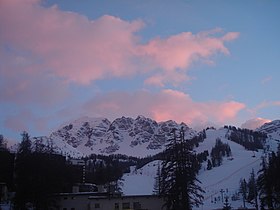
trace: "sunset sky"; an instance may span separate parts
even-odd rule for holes
[[[136,117],[140,114],[158,121],[173,120],[185,123],[194,128],[210,125],[220,126],[227,124],[252,128],[270,120],[280,119],[280,40],[280,0],[230,0],[226,1],[222,0],[110,0],[0,0],[0,133],[9,138],[20,139],[20,133],[25,130],[32,136],[48,135],[61,124],[84,116],[95,117],[105,117],[111,120],[121,116]]]

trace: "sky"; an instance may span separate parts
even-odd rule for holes
[[[280,1],[252,0],[214,0],[210,1],[202,0],[110,0],[0,0],[0,134],[9,139],[19,139],[21,131],[27,131],[32,136],[48,135],[62,124],[81,117],[107,117],[110,121],[123,116],[136,118],[139,114],[158,121],[173,120],[179,123],[184,122],[191,127],[198,128],[209,125],[222,126],[227,124],[254,129],[264,123],[273,120],[280,119],[280,82],[280,41],[279,13]]]

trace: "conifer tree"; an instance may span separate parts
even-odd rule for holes
[[[14,185],[13,175],[14,169],[14,154],[9,151],[6,146],[6,142],[3,136],[1,134],[0,137],[0,183],[6,183],[9,191],[13,191]],[[1,191],[0,193],[0,202],[1,200]]]
[[[202,195],[203,190],[201,188],[197,183],[199,182],[196,176],[196,170],[194,170],[194,164],[195,158],[191,151],[191,147],[185,139],[184,136],[184,131],[182,128],[180,131],[173,129],[172,134],[173,138],[171,138],[165,152],[165,157],[162,163],[161,177],[160,182],[161,191],[161,195],[165,196],[165,203],[167,210],[187,210],[192,209],[193,206],[197,206],[202,203],[203,196]]]
[[[70,169],[70,166],[67,167],[65,157],[48,153],[37,151],[32,151],[30,138],[27,132],[22,132],[22,140],[19,146],[18,151],[16,155],[15,166],[15,188],[16,192],[15,197],[15,209],[26,209],[27,204],[33,205],[34,209],[40,209],[44,210],[49,208],[52,204],[50,200],[50,195],[54,193],[62,192],[68,188],[73,182],[72,177],[74,171]]]
[[[266,205],[268,208],[269,209],[273,209],[273,188],[272,190],[273,181],[270,176],[269,169],[266,162],[265,158],[262,159],[261,167],[262,167],[258,173],[259,173],[258,179],[257,181],[259,189],[260,198],[261,204],[261,206],[265,207]]]
[[[207,165],[207,170],[211,170],[212,168],[212,164],[210,160],[208,158]]]
[[[243,201],[243,207],[246,208],[246,204],[245,203],[247,196],[248,189],[247,188],[247,183],[245,179],[241,179],[240,182],[240,191],[242,195]]]
[[[262,168],[259,172],[260,174],[258,178],[258,184],[260,191],[259,190],[261,205],[264,207],[268,206],[268,209],[279,209],[280,207],[280,179],[279,181],[280,173],[280,157],[278,156],[273,152],[272,152],[268,162],[267,164],[264,158],[262,164]]]
[[[31,149],[31,145],[32,145],[29,134],[25,131],[23,131],[22,135],[21,133],[22,139],[22,140],[19,146],[18,151],[18,155],[28,155],[32,152]]]
[[[22,136],[22,140],[20,144],[19,145],[16,157],[15,168],[15,173],[16,177],[15,178],[16,190],[15,199],[16,209],[24,209],[26,204],[26,203],[31,202],[32,186],[32,178],[30,174],[30,172],[32,169],[31,145],[31,141],[28,133],[24,131],[21,135]]]
[[[248,182],[248,191],[247,200],[250,202],[254,202],[255,204],[255,206],[256,210],[258,210],[258,194],[257,185],[256,181],[255,174],[254,170],[252,170],[251,175]]]
[[[7,150],[7,147],[6,142],[3,135],[0,134],[0,151],[3,150]]]
[[[153,192],[155,195],[160,195],[161,193],[160,182],[161,172],[160,165],[158,162],[158,164],[155,180]]]

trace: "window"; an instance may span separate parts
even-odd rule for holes
[[[130,209],[130,203],[129,202],[127,203],[122,203],[122,208],[123,210],[126,209]]]
[[[115,203],[115,210],[119,210],[119,203]]]
[[[95,209],[99,209],[100,208],[100,204],[99,203],[95,203]]]

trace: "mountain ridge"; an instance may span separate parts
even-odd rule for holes
[[[112,122],[105,118],[98,118],[84,117],[62,125],[57,130],[53,132],[47,137],[35,137],[34,140],[39,140],[43,142],[51,142],[60,153],[64,153],[57,147],[59,145],[65,148],[71,146],[76,151],[71,151],[70,153],[74,153],[78,156],[89,155],[93,153],[98,154],[125,154],[135,156],[143,156],[152,155],[162,151],[165,147],[164,146],[170,137],[172,130],[183,128],[185,132],[185,138],[191,138],[196,136],[198,132],[189,127],[184,123],[178,123],[172,120],[162,122],[158,122],[152,119],[140,115],[135,118],[127,117],[122,117],[114,119]]]
[[[51,148],[57,153],[69,156],[76,157],[87,156],[91,154],[101,154],[105,155],[116,154],[124,154],[137,157],[142,157],[155,154],[163,151],[167,142],[171,137],[171,131],[174,129],[180,129],[182,126],[185,131],[185,136],[188,140],[200,133],[187,126],[185,123],[178,123],[172,120],[168,120],[163,122],[158,122],[152,119],[140,115],[135,118],[127,117],[121,117],[111,121],[106,118],[98,117],[83,117],[64,124],[60,126],[48,136],[34,137],[31,139],[33,141]],[[280,120],[277,120],[267,123],[255,130],[267,134],[270,139],[275,140],[275,146],[280,138]]]

